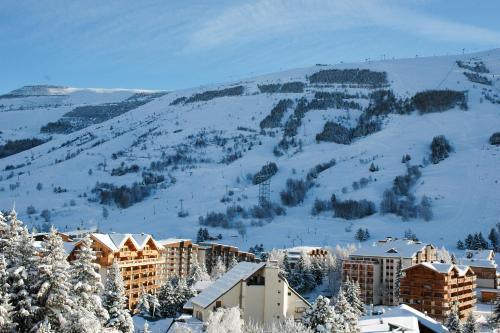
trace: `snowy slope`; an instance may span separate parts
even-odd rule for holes
[[[468,92],[468,112],[456,108],[442,113],[401,115],[388,115],[382,130],[346,145],[324,142],[316,144],[315,135],[321,131],[325,121],[342,118],[347,123],[355,121],[361,111],[332,109],[307,112],[296,137],[302,141],[302,150],[291,149],[281,157],[274,157],[273,149],[282,137],[283,129],[275,129],[275,136],[260,134],[259,123],[281,99],[313,98],[315,91],[344,91],[368,95],[371,90],[357,87],[319,87],[307,83],[304,93],[260,93],[257,84],[296,81],[308,82],[306,77],[328,67],[318,66],[272,74],[225,85],[202,87],[169,93],[110,120],[67,135],[54,135],[51,141],[27,151],[0,160],[0,208],[9,209],[14,202],[22,219],[33,225],[43,224],[39,214],[43,209],[51,210],[51,222],[62,229],[98,225],[104,231],[153,233],[157,237],[195,237],[199,218],[209,212],[224,212],[230,203],[220,202],[227,192],[233,192],[234,203],[249,208],[257,203],[258,188],[247,179],[247,174],[255,174],[267,161],[274,161],[280,170],[271,180],[271,200],[277,202],[288,178],[303,179],[311,168],[333,158],[338,162],[335,166],[321,173],[303,203],[296,207],[286,208],[286,214],[260,227],[246,227],[246,237],[241,238],[236,229],[211,228],[210,233],[224,235],[223,242],[236,244],[246,250],[257,243],[263,243],[266,248],[302,245],[331,245],[354,242],[353,233],[358,227],[369,228],[373,239],[389,236],[401,237],[406,229],[411,228],[420,239],[451,247],[469,232],[486,232],[500,221],[500,148],[488,144],[489,135],[500,130],[500,106],[483,99],[483,86],[469,81],[455,62],[479,57],[490,71],[487,76],[493,81],[490,94],[500,94],[500,50],[470,55],[394,60],[355,64],[338,64],[332,68],[361,68],[387,72],[391,89],[400,97],[408,97],[427,89],[450,89]],[[384,190],[391,187],[394,177],[406,171],[400,157],[410,153],[413,164],[419,164],[429,155],[432,138],[442,133],[448,138],[455,150],[447,160],[422,168],[422,176],[414,189],[417,199],[424,194],[432,198],[435,216],[431,222],[415,219],[404,222],[397,216],[376,214],[362,219],[350,221],[332,217],[330,212],[311,217],[311,209],[315,198],[328,199],[333,193],[340,199],[368,199],[379,205]],[[65,88],[50,96],[30,93],[18,97],[0,98],[0,141],[38,136],[40,127],[59,118],[76,106],[118,102],[130,97],[137,91],[78,90]],[[110,172],[122,163],[148,169],[152,161],[162,160],[162,156],[174,155],[176,151],[183,151],[196,160],[162,172],[168,180],[148,198],[125,209],[89,201],[94,196],[91,192],[97,181],[126,186],[141,181],[141,172],[112,177]],[[216,98],[209,101],[170,105],[175,99],[206,91],[237,86],[244,86],[244,95]],[[227,147],[237,147],[243,156],[230,164],[220,162],[228,154]],[[350,184],[370,175],[377,179],[355,192]],[[207,139],[208,145],[194,145],[201,132]],[[178,218],[181,199],[189,216]],[[371,161],[379,166],[381,171],[371,174],[368,169]],[[39,213],[28,216],[25,209],[32,204]],[[27,164],[17,169],[5,171],[5,166]],[[56,194],[53,188],[60,186],[68,191]],[[356,102],[366,107],[368,100],[360,98]],[[103,218],[103,206],[109,210],[109,217]],[[283,123],[292,112],[293,108],[284,113]],[[38,183],[44,184],[42,190],[35,189]],[[221,138],[228,140],[224,147],[220,143]],[[353,232],[345,231],[351,223]]]

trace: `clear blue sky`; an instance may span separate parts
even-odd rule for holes
[[[135,0],[45,0],[1,0],[0,5],[0,94],[26,84],[52,84],[82,87],[176,89],[224,81],[318,63],[333,63],[363,60],[367,58],[378,59],[385,53],[388,57],[407,57],[461,53],[463,48],[470,52],[500,47],[500,1],[496,0],[260,0],[161,0],[157,1]]]

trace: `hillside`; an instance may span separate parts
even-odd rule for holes
[[[213,215],[210,224],[223,223],[227,228],[208,226],[211,235],[223,234],[223,242],[236,244],[246,250],[253,245],[263,243],[265,248],[304,245],[331,245],[355,242],[354,235],[358,228],[369,229],[371,240],[387,236],[401,237],[409,228],[421,239],[452,247],[469,232],[488,232],[500,219],[500,147],[488,144],[489,137],[500,130],[500,53],[499,49],[472,55],[393,60],[355,64],[323,65],[277,73],[226,84],[172,92],[84,89],[47,86],[24,87],[0,97],[0,145],[5,145],[9,140],[40,139],[32,148],[0,159],[0,208],[9,210],[14,202],[21,219],[32,226],[43,227],[50,223],[62,229],[95,226],[104,231],[153,233],[157,237],[196,237],[200,217],[210,212],[225,213],[230,206],[234,219]],[[411,158],[407,164],[419,167],[422,176],[412,178],[409,189],[399,197],[416,216],[407,219],[393,214],[382,214],[380,205],[385,190],[392,188],[394,178],[407,172],[401,157],[408,154]],[[276,163],[277,171],[270,180],[270,200],[284,207],[286,213],[270,219],[260,219],[263,213],[251,208],[258,204],[259,187],[252,178],[268,162]],[[330,208],[316,215],[310,214],[316,198],[329,202],[334,193],[336,215],[352,214],[348,199],[372,201],[377,212],[362,218],[348,219],[336,217]],[[304,180],[297,192],[306,191],[305,199],[296,206],[283,205],[280,193],[289,179]],[[431,161],[431,141],[437,135],[444,135],[453,148],[448,157],[436,164]],[[424,195],[432,205],[433,218],[426,222],[420,204]],[[359,203],[355,213],[371,214],[370,207]],[[428,90],[439,90],[437,94],[418,94]],[[310,169],[329,162],[314,173]],[[298,199],[295,192],[287,201]],[[369,170],[372,163],[378,170]]]

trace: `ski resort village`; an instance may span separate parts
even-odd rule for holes
[[[478,4],[463,0],[273,0],[65,1],[1,0],[0,5],[0,295],[0,333],[495,333],[500,333],[500,35],[499,0],[481,0]]]

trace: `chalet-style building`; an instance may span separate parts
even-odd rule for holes
[[[128,298],[128,308],[133,310],[143,287],[145,292],[154,293],[159,288],[162,281],[162,277],[161,273],[164,269],[165,260],[161,257],[162,246],[155,241],[150,234],[106,234],[94,233],[89,236],[92,240],[92,248],[96,252],[97,262],[100,266],[100,273],[103,281],[106,280],[107,272],[114,261],[117,261],[123,278],[125,289],[125,293]],[[80,242],[76,242],[73,249],[68,257],[69,262],[76,259]]]
[[[400,282],[400,301],[419,311],[427,314],[438,321],[444,322],[448,316],[454,303],[458,305],[460,318],[466,318],[473,309],[476,301],[475,290],[475,282],[476,278],[474,272],[470,267],[451,264],[423,262],[404,269],[402,278]]]
[[[362,299],[365,304],[384,305],[398,305],[397,295],[395,295],[395,279],[399,265],[403,269],[422,262],[431,262],[436,260],[436,248],[432,245],[406,239],[399,239],[387,238],[387,239],[376,242],[371,245],[363,246],[350,255],[348,259],[343,261],[343,281],[350,279],[358,282],[360,286]]]
[[[324,248],[318,247],[302,246],[297,247],[286,249],[286,252],[290,266],[293,268],[301,256],[306,255],[311,258],[325,258],[328,254],[328,250]]]
[[[289,317],[297,319],[301,317],[310,304],[290,287],[285,277],[279,273],[279,268],[276,263],[266,263],[241,262],[234,267],[199,294],[190,300],[194,315],[198,320],[205,321],[209,318],[211,312],[220,307],[228,308],[233,307],[239,307],[245,322],[253,322],[268,326],[277,321],[282,321]]]
[[[205,264],[208,273],[211,273],[212,268],[216,263],[219,257],[225,264],[227,268],[232,259],[232,256],[236,258],[238,262],[245,261],[251,262],[255,261],[255,254],[249,252],[239,251],[238,247],[216,243],[207,242],[199,243],[198,252],[198,261]]]
[[[160,240],[156,241],[164,248],[161,252],[161,256],[165,263],[162,267],[161,274],[164,280],[165,280],[171,277],[187,277],[194,262],[198,260],[198,245],[193,243],[191,239],[177,239],[171,238],[169,239]]]

